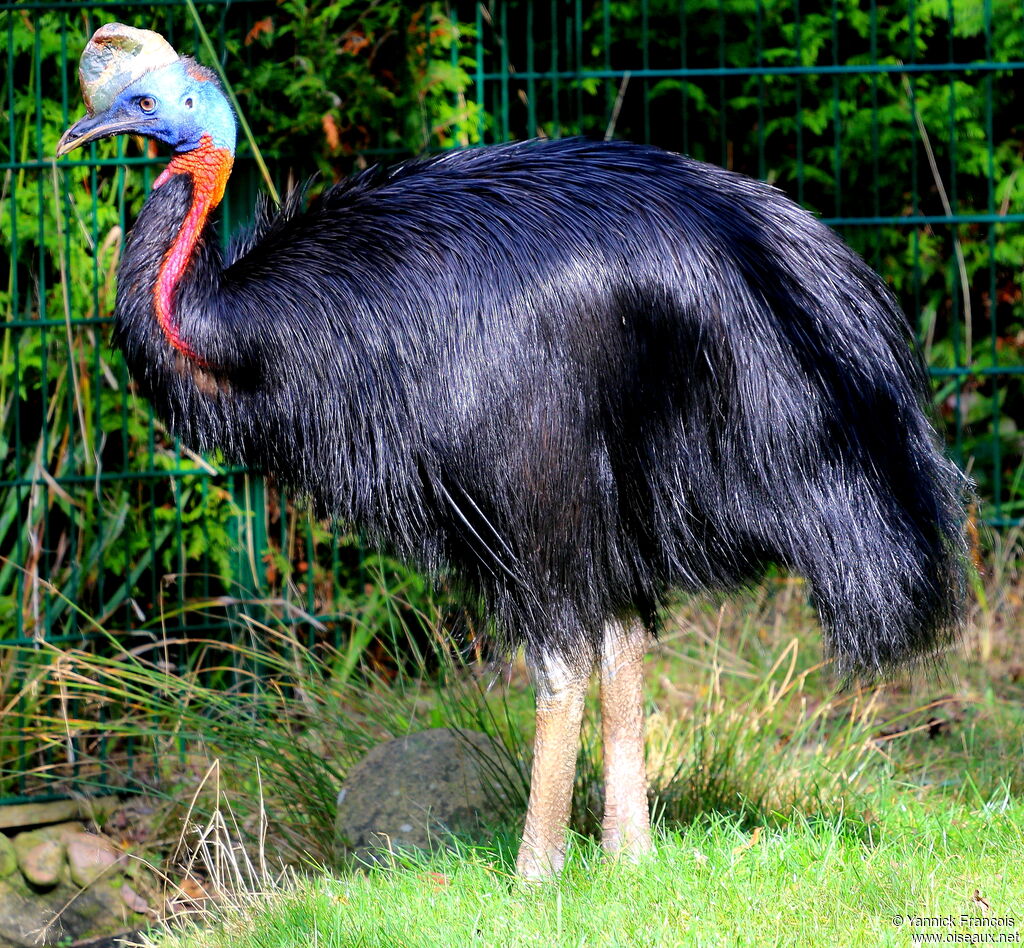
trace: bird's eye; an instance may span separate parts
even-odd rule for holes
[[[191,109],[193,108],[194,104],[192,97],[187,97],[184,103],[186,108]]]
[[[154,111],[157,105],[155,98],[148,96],[143,96],[138,101],[138,105],[143,112],[150,113]]]

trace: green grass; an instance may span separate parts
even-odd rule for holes
[[[884,821],[865,821],[863,813],[830,819],[804,819],[753,834],[734,818],[713,815],[660,837],[657,854],[640,865],[604,863],[595,844],[577,839],[565,873],[555,884],[520,884],[511,875],[508,847],[469,848],[348,877],[313,875],[294,880],[268,895],[245,897],[226,910],[215,928],[195,927],[146,942],[160,948],[253,948],[372,946],[554,945],[633,946],[708,945],[908,945],[911,916],[1015,917],[1015,932],[1024,924],[1024,875],[1018,869],[1024,846],[1024,804],[1005,795],[979,805],[928,806],[901,788],[890,787],[872,801],[874,812],[886,812]],[[944,926],[941,931],[989,930]]]

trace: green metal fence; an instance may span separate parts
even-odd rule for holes
[[[4,334],[0,357],[0,458],[0,715],[0,801],[10,802],[85,785],[118,784],[130,762],[130,744],[105,745],[101,728],[76,727],[58,744],[35,725],[58,714],[89,718],[91,708],[61,706],[57,686],[44,674],[54,659],[49,646],[70,647],[111,634],[124,649],[144,649],[160,641],[166,663],[185,666],[194,660],[183,639],[237,641],[253,634],[258,623],[299,623],[308,635],[339,637],[332,623],[364,580],[360,546],[293,510],[258,479],[213,459],[196,457],[174,442],[131,387],[121,358],[109,348],[117,249],[164,160],[124,141],[76,155],[55,167],[52,157],[58,135],[83,111],[76,81],[77,57],[92,30],[113,18],[160,30],[182,49],[200,50],[200,39],[184,0],[153,3],[6,3],[0,6],[0,43],[5,51],[3,108],[9,123],[0,145],[2,249]],[[224,51],[223,38],[272,11],[274,4],[200,4],[199,14]],[[244,148],[222,216],[225,235],[251,215],[259,179]]]
[[[1024,519],[1024,311],[1020,275],[1024,263],[1021,72],[1024,67],[1024,6],[997,2],[803,3],[798,0],[702,0],[683,3],[490,0],[411,8],[395,19],[407,31],[432,11],[450,30],[450,68],[469,72],[469,88],[453,87],[440,141],[454,143],[582,133],[649,141],[771,180],[833,224],[888,279],[919,328],[934,373],[938,411],[947,424],[951,449],[979,481],[983,520],[1000,529]],[[75,644],[104,628],[128,648],[198,636],[250,635],[251,620],[297,623],[321,635],[362,583],[360,547],[294,511],[257,478],[181,449],[131,390],[122,361],[107,345],[118,248],[162,161],[131,143],[104,146],[54,167],[50,158],[60,132],[81,112],[73,66],[91,29],[113,18],[160,30],[180,49],[201,49],[186,0],[144,3],[34,2],[0,4],[0,42],[5,50],[3,107],[9,123],[0,143],[4,334],[0,354],[0,710],[29,726],[48,698],[32,687],[33,655],[45,665],[47,644]],[[260,67],[261,48],[242,41],[269,18],[291,15],[275,2],[199,3],[198,10],[247,109],[244,76]],[[61,790],[79,780],[103,781],[113,776],[77,768],[74,748],[92,737],[70,734],[64,747],[5,742],[0,728],[0,798],[14,799],[50,785],[25,773],[59,775]],[[260,185],[243,146],[224,212],[225,233],[247,218]],[[344,172],[359,157],[277,149],[276,174],[334,164]],[[363,154],[401,150],[384,132],[366,138]],[[354,41],[338,44],[338,56],[369,55]],[[421,104],[432,102],[428,75]]]
[[[580,133],[644,140],[773,181],[840,231],[894,287],[925,343],[952,452],[978,481],[983,521],[1000,528],[1020,523],[1024,512],[1024,460],[1020,427],[1024,421],[1024,325],[1020,273],[1024,261],[1021,80],[1024,67],[1024,6],[993,0],[894,3],[784,0],[698,0],[689,2],[553,0],[543,4],[496,0],[474,6],[476,95],[491,122],[486,136],[495,139]]]

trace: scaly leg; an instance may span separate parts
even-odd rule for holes
[[[564,864],[566,833],[570,813],[585,696],[594,660],[571,664],[564,659],[549,653],[531,655],[528,651],[527,660],[536,691],[536,730],[530,794],[522,841],[517,860],[517,873],[527,880],[538,880],[557,874]]]
[[[605,804],[602,845],[606,852],[634,859],[652,850],[644,749],[643,684],[643,660],[648,632],[638,620],[609,622],[605,629],[600,658],[602,734],[604,762]]]

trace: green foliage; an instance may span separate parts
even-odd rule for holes
[[[444,4],[367,3],[356,0],[335,0],[329,3],[283,0],[272,15],[257,21],[244,37],[227,40],[227,50],[240,61],[236,88],[263,151],[286,162],[311,153],[322,171],[332,173],[338,160],[374,152],[413,153],[435,148],[476,142],[477,106],[464,98],[471,81],[467,69],[474,63],[461,49],[473,35],[470,27],[456,23]]]
[[[116,262],[124,234],[148,189],[155,152],[124,141],[101,143],[92,152],[112,162],[90,167],[88,153],[51,171],[41,163],[80,107],[74,82],[74,58],[98,23],[84,10],[2,14],[13,53],[11,76],[22,77],[3,96],[11,135],[0,137],[0,160],[12,164],[0,203],[0,247],[10,264],[0,278],[0,302],[7,326],[0,349],[1,479],[11,485],[0,503],[0,592],[22,606],[0,617],[0,640],[20,634],[55,636],[77,632],[78,621],[38,583],[74,590],[77,602],[95,615],[108,618],[120,607],[123,624],[133,626],[136,607],[151,616],[169,576],[179,587],[178,607],[197,592],[276,596],[278,591],[254,561],[277,558],[276,578],[292,584],[294,573],[279,562],[296,552],[306,567],[308,586],[322,591],[331,584],[323,570],[363,572],[350,554],[338,559],[332,534],[301,518],[298,529],[285,525],[286,544],[268,538],[268,515],[287,525],[293,515],[279,508],[242,513],[233,481],[181,451],[143,405],[132,399],[123,363],[104,343],[114,304]],[[330,168],[330,162],[364,149],[409,152],[469,140],[477,124],[464,99],[470,62],[458,48],[467,35],[437,2],[414,6],[397,2],[308,4],[292,0],[277,5],[203,6],[211,24],[220,12],[220,39],[229,76],[243,78],[238,91],[262,142],[302,172]],[[198,49],[184,4],[160,10],[163,20],[155,24],[141,7],[128,21],[161,29],[186,50]],[[318,606],[328,607],[330,594],[319,596]]]
[[[937,378],[935,403],[957,457],[976,478],[987,519],[1024,517],[1024,385],[1019,371],[1024,367],[1024,229],[1019,221],[999,222],[998,217],[1024,214],[1024,175],[1019,174],[1024,142],[1019,73],[1008,69],[901,71],[904,64],[1020,62],[1024,57],[1024,11],[1018,4],[997,0],[988,6],[969,0],[864,4],[846,0],[818,9],[786,0],[652,0],[586,5],[580,22],[578,46],[569,30],[554,37],[509,15],[506,47],[510,52],[509,135],[605,134],[612,116],[615,136],[652,142],[767,179],[822,215],[837,221],[844,236],[887,280],[920,333]],[[627,78],[516,81],[530,47],[537,68],[630,70]],[[950,217],[995,216],[995,223],[944,220]],[[678,74],[645,78],[643,68]],[[701,75],[699,70],[732,70],[723,75]],[[497,46],[500,38],[488,32],[484,43]]]

